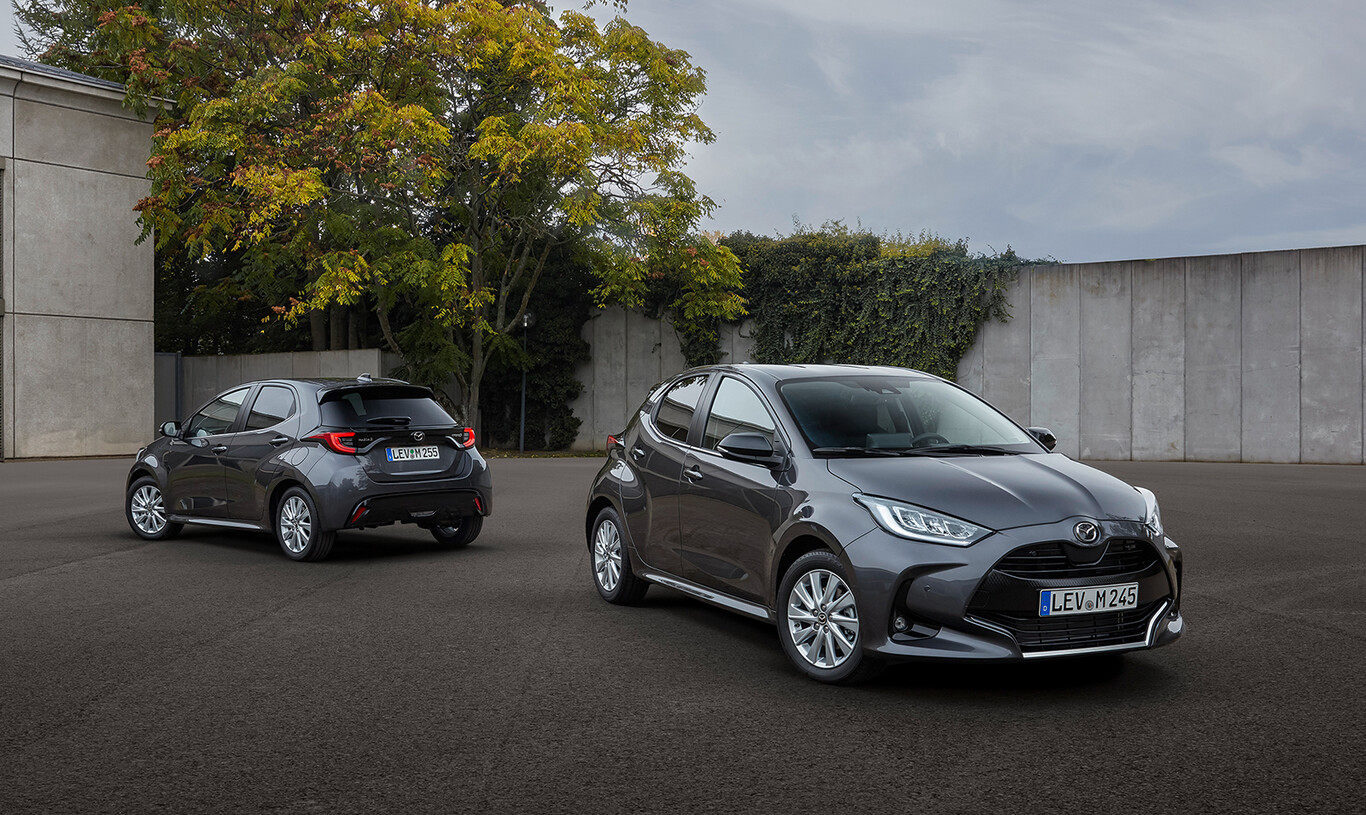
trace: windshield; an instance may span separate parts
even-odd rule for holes
[[[779,391],[803,435],[816,453],[830,454],[875,451],[891,454],[910,452],[1013,453],[1042,451],[1038,444],[1024,431],[992,407],[959,388],[941,380],[879,375],[793,380],[780,384]]]

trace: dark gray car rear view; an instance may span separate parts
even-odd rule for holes
[[[491,508],[491,480],[487,465],[476,449],[473,431],[456,423],[432,397],[431,390],[402,382],[364,377],[353,379],[284,379],[246,383],[217,396],[180,426],[172,421],[162,426],[162,437],[139,452],[127,478],[126,513],[131,529],[146,540],[176,536],[186,523],[273,532],[287,557],[314,562],[328,556],[337,530],[370,528],[395,523],[413,523],[429,530],[439,543],[458,548],[476,539]]]
[[[851,682],[867,678],[886,662],[922,659],[1017,660],[1120,652],[1166,645],[1181,634],[1181,550],[1165,535],[1154,494],[1051,451],[1053,436],[1044,428],[1023,429],[982,400],[950,382],[913,370],[854,366],[723,365],[689,371],[655,389],[610,449],[608,460],[590,490],[585,527],[596,588],[608,602],[638,603],[651,583],[667,586],[716,605],[777,624],[782,647],[796,668],[823,682]]]

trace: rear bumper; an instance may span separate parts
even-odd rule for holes
[[[491,475],[485,461],[472,450],[473,463],[470,472],[465,477],[385,482],[373,480],[360,461],[332,453],[308,473],[325,529],[367,528],[395,523],[417,523],[425,526],[452,525],[461,518],[472,515],[490,516],[492,509]]]
[[[454,526],[464,517],[487,514],[487,506],[477,490],[463,489],[371,496],[358,501],[349,513],[345,528],[364,528],[399,523],[414,523],[425,526]]]

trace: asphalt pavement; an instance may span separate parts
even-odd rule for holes
[[[1366,730],[1360,691],[1366,668],[1366,467],[1173,463],[1101,463],[1099,467],[1157,492],[1169,533],[1185,550],[1187,634],[1171,647],[1096,663],[1057,662],[1019,666],[905,665],[863,688],[826,687],[803,678],[787,665],[773,629],[654,586],[640,608],[610,607],[592,588],[583,531],[584,496],[601,459],[494,459],[495,513],[470,549],[447,552],[410,526],[340,534],[331,559],[315,565],[290,562],[269,536],[190,527],[172,542],[143,542],[128,531],[121,509],[126,460],[0,463],[0,813],[738,812],[1339,813],[1366,812]]]

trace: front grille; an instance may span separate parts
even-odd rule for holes
[[[999,612],[987,612],[974,615],[985,621],[994,623],[1009,630],[1024,653],[1143,643],[1146,639],[1149,619],[1163,601],[1156,600],[1130,610],[1111,612],[1048,617],[1026,614]]]
[[[970,617],[1007,630],[1024,653],[1068,650],[1145,643],[1149,619],[1172,594],[1164,568],[1155,549],[1143,540],[1111,540],[1103,553],[1070,549],[1079,558],[1101,556],[1092,563],[1076,563],[1068,556],[1068,545],[1057,541],[1022,546],[1003,557],[981,582],[967,610]],[[1139,583],[1138,608],[1099,613],[1039,617],[1038,610],[1040,590],[1103,585],[1132,582]]]
[[[995,571],[1026,579],[1076,579],[1141,573],[1158,563],[1158,557],[1149,544],[1139,541],[1114,540],[1109,543],[1102,559],[1090,564],[1077,564],[1071,562],[1061,542],[1051,542],[1028,546],[1013,551],[996,564]]]

